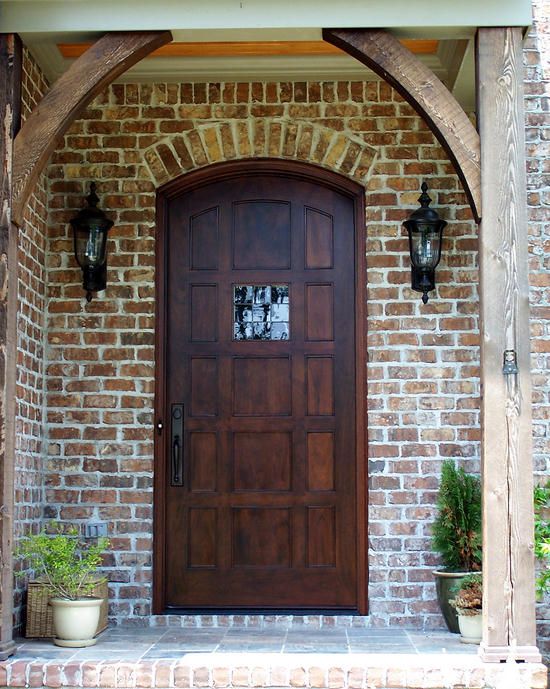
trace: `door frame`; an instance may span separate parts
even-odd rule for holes
[[[365,188],[356,182],[333,172],[308,163],[276,159],[263,158],[217,163],[182,175],[157,188],[156,212],[155,273],[156,303],[155,320],[155,380],[154,441],[153,542],[153,615],[166,613],[164,591],[166,514],[165,510],[166,458],[169,417],[167,413],[165,384],[166,360],[167,259],[165,242],[168,218],[167,208],[170,200],[210,181],[222,181],[241,176],[254,176],[262,172],[304,180],[329,187],[349,197],[354,202],[355,232],[355,338],[356,508],[357,592],[357,612],[365,616],[368,612],[368,492],[367,488],[368,472],[366,401],[367,397],[366,300],[367,275],[366,248]]]

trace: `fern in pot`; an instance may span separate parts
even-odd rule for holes
[[[27,561],[29,568],[33,569],[36,575],[44,580],[49,591],[50,601],[53,611],[53,622],[55,633],[54,643],[59,646],[72,647],[81,647],[90,646],[96,643],[95,635],[98,624],[102,599],[91,595],[96,583],[94,576],[102,561],[102,553],[109,545],[108,538],[99,538],[95,542],[81,540],[77,527],[71,526],[64,528],[60,525],[54,525],[54,533],[48,533],[44,529],[38,534],[33,534],[23,539],[18,549],[18,554]]]
[[[438,601],[447,626],[451,632],[458,633],[459,627],[456,611],[449,603],[452,593],[467,574],[481,570],[481,536],[482,528],[481,505],[481,485],[479,477],[465,472],[463,468],[457,468],[453,460],[446,460],[443,464],[437,503],[438,513],[432,528],[432,548],[441,555],[443,568],[434,571]]]
[[[462,580],[454,597],[449,602],[451,606],[455,609],[457,613],[462,642],[476,644],[480,643],[482,636],[482,577],[481,573],[469,574]]]

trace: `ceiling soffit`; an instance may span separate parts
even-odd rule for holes
[[[281,32],[200,32],[200,41],[194,32],[178,32],[173,42],[129,70],[117,80],[122,83],[137,82],[225,81],[364,80],[379,79],[376,75],[347,54],[321,40],[321,30],[290,32],[290,38],[281,40]],[[23,38],[51,83],[55,81],[86,48],[97,37],[90,34],[56,34],[24,34]],[[460,70],[465,52],[468,46],[468,38],[401,39],[438,78],[452,90]],[[473,87],[469,90],[462,79],[461,101],[465,109],[473,106]],[[196,40],[186,40],[192,34]],[[222,38],[226,40],[205,40]]]

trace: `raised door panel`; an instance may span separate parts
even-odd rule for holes
[[[335,489],[334,472],[335,467],[334,462],[334,432],[318,432],[312,431],[307,434],[307,487],[309,491],[331,491]]]
[[[330,567],[332,568],[336,566],[336,513],[334,507],[313,506],[308,508],[307,513],[307,563],[308,567]]]
[[[309,341],[334,341],[334,309],[333,284],[306,284],[306,339]]]
[[[287,508],[234,508],[232,518],[233,567],[254,567],[287,568],[291,566],[291,511]]]
[[[306,248],[305,255],[305,265],[306,269],[329,269],[333,267],[334,263],[334,221],[332,216],[328,214],[312,208],[306,208],[305,229],[306,235],[305,244]]]
[[[290,203],[263,200],[235,203],[233,209],[233,268],[238,269],[287,269],[291,267],[291,242]]]
[[[292,459],[292,437],[290,432],[257,432],[239,432],[234,434],[233,441],[234,487],[235,491],[291,491]]]
[[[249,357],[235,358],[233,362],[233,413],[237,416],[287,416],[291,414],[292,405],[291,398],[291,361],[289,356],[283,357]]]
[[[190,469],[189,474],[190,490],[194,492],[211,492],[216,491],[217,483],[216,479],[217,475],[217,434],[210,432],[196,432],[189,432],[188,440],[189,444],[189,459]]]
[[[189,329],[190,337],[192,342],[216,342],[218,339],[218,289],[216,284],[191,284],[189,290],[190,312],[190,324]]]
[[[191,384],[191,411],[190,415],[194,417],[209,416],[216,416],[218,409],[218,360],[214,357],[192,357],[190,362]]]
[[[218,267],[219,237],[219,207],[207,209],[190,217],[189,221],[190,267],[191,270],[216,270]]]
[[[334,400],[334,360],[332,356],[306,356],[306,366],[307,414],[310,416],[333,416],[335,411]]]
[[[217,533],[216,522],[217,510],[208,508],[193,508],[189,510],[187,523],[188,529],[188,564],[189,568],[216,568],[216,547]]]

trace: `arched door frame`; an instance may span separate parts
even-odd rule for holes
[[[252,176],[265,172],[288,178],[301,179],[334,189],[352,200],[354,207],[355,235],[355,311],[352,315],[355,323],[355,389],[356,527],[357,593],[358,609],[361,614],[367,614],[368,555],[367,550],[367,497],[366,404],[366,304],[364,287],[367,283],[365,251],[365,193],[362,185],[338,173],[301,161],[266,158],[256,159],[245,158],[237,161],[210,164],[172,179],[157,189],[156,238],[156,310],[155,415],[156,423],[161,425],[164,432],[155,434],[154,559],[153,609],[158,615],[164,612],[163,574],[165,570],[165,479],[168,431],[169,417],[165,408],[166,344],[164,336],[166,331],[166,257],[165,240],[168,219],[166,212],[168,200],[213,181],[220,182],[244,175]]]

